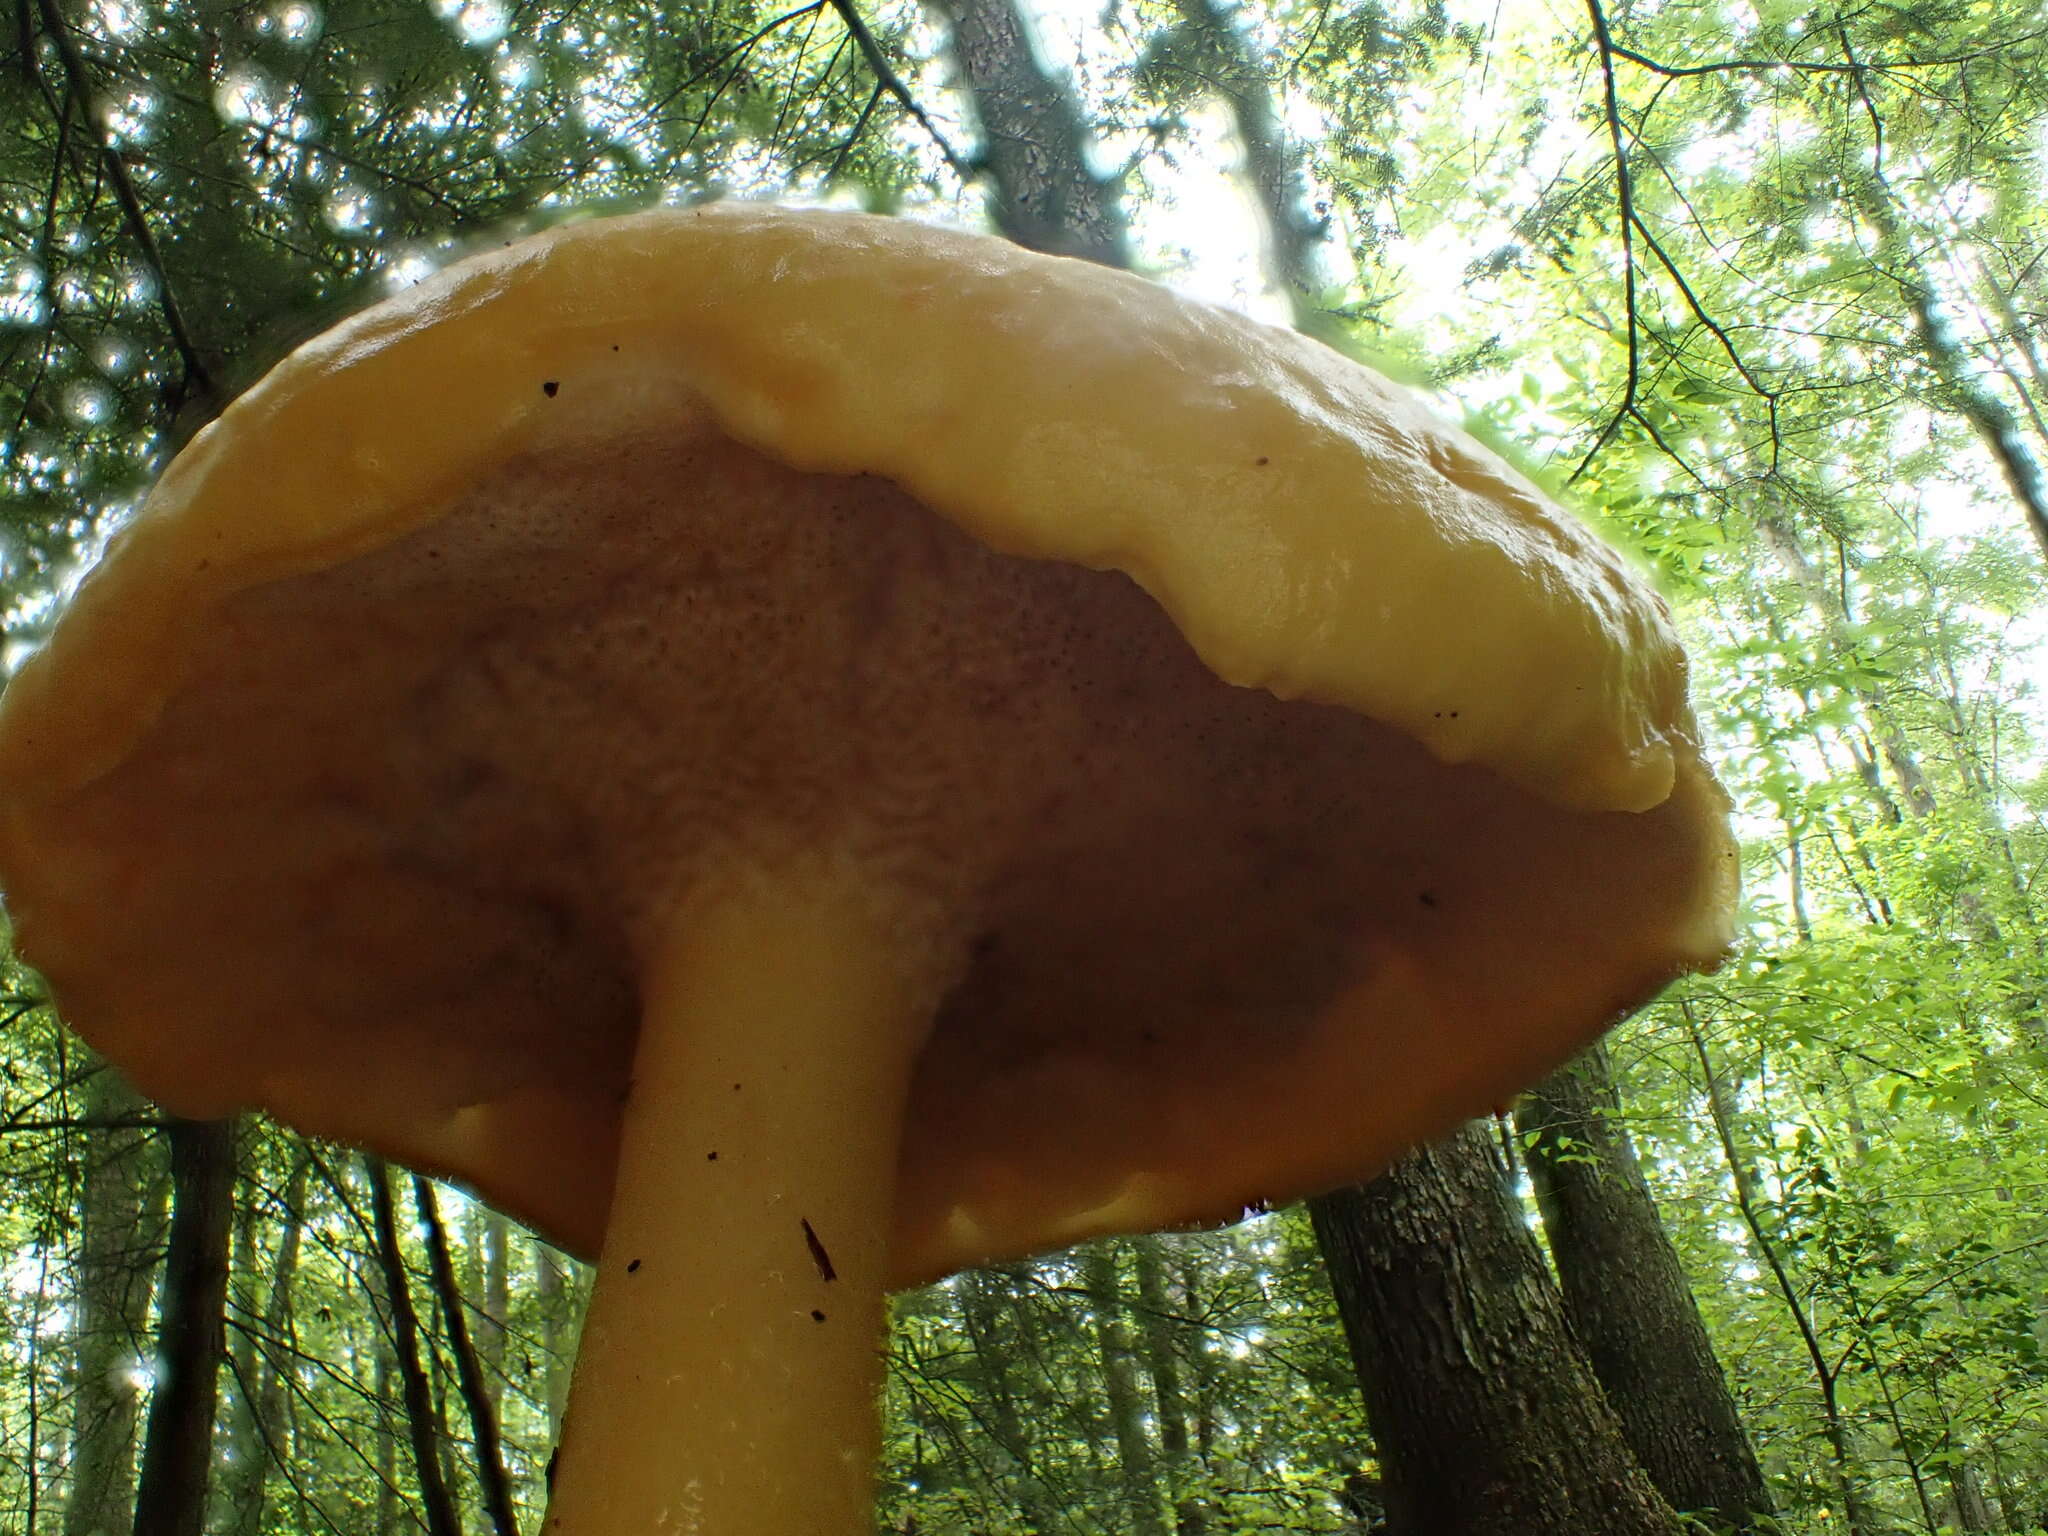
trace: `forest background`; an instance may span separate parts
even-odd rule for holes
[[[1676,987],[1579,1068],[1362,1190],[1211,1233],[1124,1240],[950,1280],[897,1301],[882,1523],[912,1533],[1544,1532],[1778,1528],[1797,1535],[2048,1531],[2048,1043],[2042,699],[2048,369],[2048,18],[2032,5],[1711,0],[1296,4],[1236,12],[1213,0],[1130,0],[1019,11],[1008,0],[644,6],[609,0],[15,0],[0,28],[0,565],[10,661],[35,644],[59,594],[171,449],[289,344],[352,305],[409,283],[473,242],[592,207],[772,194],[976,225],[1125,266],[1310,333],[1403,373],[1544,479],[1656,574],[1692,634],[1696,691],[1746,839],[1746,938],[1726,970]],[[460,1195],[267,1126],[168,1123],[61,1031],[30,972],[0,974],[0,1530],[27,1536],[535,1530],[583,1292],[579,1267]],[[194,1462],[170,1446],[194,1407],[151,1385],[192,1336],[222,1351]]]

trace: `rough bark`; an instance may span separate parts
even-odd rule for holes
[[[166,1132],[170,1146],[172,1202],[161,1304],[156,1384],[151,1399],[136,1501],[133,1536],[204,1536],[220,1364],[225,1350],[225,1316],[235,1171],[235,1129],[232,1120],[194,1121],[166,1117]]]
[[[980,161],[991,181],[990,212],[1001,231],[1020,245],[1121,267],[1129,264],[1125,219],[1116,187],[1095,176],[1087,161],[1088,128],[1069,92],[1044,69],[1030,39],[1029,24],[1013,0],[933,0],[933,8],[949,27],[953,60],[983,133]]]
[[[134,1371],[149,1351],[145,1338],[154,1267],[147,1195],[149,1151],[146,1134],[138,1128],[93,1130],[85,1150],[86,1171],[80,1203],[72,1339],[76,1374],[72,1392],[71,1487],[64,1506],[63,1536],[119,1536],[133,1524],[136,1441],[141,1396]],[[92,1070],[82,1089],[84,1116],[95,1126],[134,1121],[145,1104],[110,1068]]]
[[[1503,1182],[1484,1128],[1469,1126],[1440,1143],[1413,1152],[1371,1184],[1321,1197],[1309,1205],[1360,1380],[1383,1478],[1390,1536],[1679,1536],[1680,1523],[1634,1458],[1569,1327],[1532,1236]]]
[[[1675,1250],[1666,1235],[1624,1124],[1605,1049],[1597,1046],[1579,1061],[1553,1074],[1523,1099],[1516,1117],[1570,1322],[1634,1452],[1671,1505],[1735,1532],[1757,1532],[1775,1508]]]
[[[1167,1536],[1154,1455],[1144,1423],[1144,1413],[1126,1315],[1129,1307],[1122,1293],[1116,1247],[1108,1240],[1090,1246],[1083,1259],[1083,1280],[1091,1296],[1096,1340],[1105,1386],[1105,1397],[1117,1448],[1125,1518],[1117,1528],[1143,1536]]]

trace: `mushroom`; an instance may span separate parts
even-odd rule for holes
[[[76,1027],[162,1104],[197,1117],[252,1107],[459,1180],[599,1264],[548,1529],[559,1536],[847,1536],[867,1527],[885,1291],[1104,1233],[1202,1223],[1359,1177],[1546,1071],[1681,971],[1713,964],[1729,939],[1736,876],[1723,796],[1702,761],[1668,612],[1628,566],[1491,453],[1334,351],[1102,269],[908,221],[737,205],[578,222],[460,263],[299,348],[175,460],[0,703],[0,872],[20,943]]]

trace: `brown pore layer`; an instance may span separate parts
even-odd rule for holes
[[[588,1254],[599,1242],[637,1017],[636,955],[647,932],[713,874],[790,843],[842,849],[924,924],[902,940],[946,957],[904,1145],[896,1277],[907,1281],[1113,1229],[1214,1219],[1359,1175],[1541,1072],[1686,962],[1703,886],[1729,878],[1715,789],[1693,760],[1666,805],[1638,815],[1559,811],[1477,767],[1443,768],[1408,738],[1341,710],[1226,686],[1205,670],[1155,603],[1123,576],[993,554],[879,478],[799,475],[701,425],[506,463],[418,533],[335,569],[242,593],[200,647],[186,684],[123,765],[41,819],[9,904],[71,1020],[155,1097],[189,1115],[259,1106],[297,1125],[437,1166]]]

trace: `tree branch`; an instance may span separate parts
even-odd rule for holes
[[[453,1498],[442,1478],[432,1398],[418,1346],[418,1325],[397,1233],[387,1165],[380,1157],[365,1157],[380,1265],[385,1283],[409,1431],[425,1524],[430,1536],[462,1536]]]
[[[862,111],[840,147],[827,173],[827,181],[836,181],[863,135],[874,112],[887,91],[886,82],[877,79]]]
[[[933,140],[949,168],[964,181],[972,179],[972,170],[956,152],[897,73],[863,18],[853,0],[830,0],[830,4],[850,33],[879,84],[904,107]],[[863,124],[868,114],[862,113]]]
[[[179,406],[196,397],[213,397],[217,387],[187,327],[147,215],[121,155],[107,135],[104,119],[87,63],[63,17],[58,0],[36,0],[44,26],[63,63],[68,82],[96,146],[128,228],[157,287],[159,306],[185,372]]]
[[[1928,362],[1950,396],[1947,403],[1970,424],[1998,465],[2037,544],[2048,555],[2048,483],[2004,401],[1971,375],[1959,341],[1950,333],[1893,208],[1897,201],[1885,169],[1885,123],[1869,87],[1867,69],[1858,62],[1845,26],[1837,26],[1837,34],[1858,97],[1872,127],[1873,149],[1869,170],[1847,175],[1852,195],[1882,244],[1905,269],[1889,275],[1905,300]]]
[[[1612,48],[1614,55],[1670,79],[1694,78],[1718,73],[1790,71],[1803,74],[1854,75],[1859,68],[1877,73],[1958,66],[2001,52],[2011,47],[2048,36],[2048,31],[2039,30],[2014,37],[1999,44],[1961,54],[1933,59],[1909,59],[1868,63],[1861,66],[1808,61],[1745,59],[1686,66],[1672,66],[1616,43]]]
[[[1574,483],[1583,475],[1618,430],[1623,421],[1633,418],[1655,434],[1642,416],[1637,403],[1640,378],[1639,325],[1636,260],[1634,249],[1635,216],[1632,176],[1628,160],[1614,65],[1615,47],[1600,0],[1586,0],[1600,53],[1604,95],[1604,111],[1612,147],[1624,259],[1625,331],[1627,354],[1627,371],[1622,400],[1567,483]]]
[[[459,1384],[472,1425],[478,1474],[487,1510],[499,1536],[518,1536],[518,1528],[502,1454],[497,1422],[466,1321],[465,1303],[455,1276],[446,1233],[431,1183],[416,1173],[411,1177],[415,1204],[426,1231],[433,1286],[441,1307],[457,1369]]]

